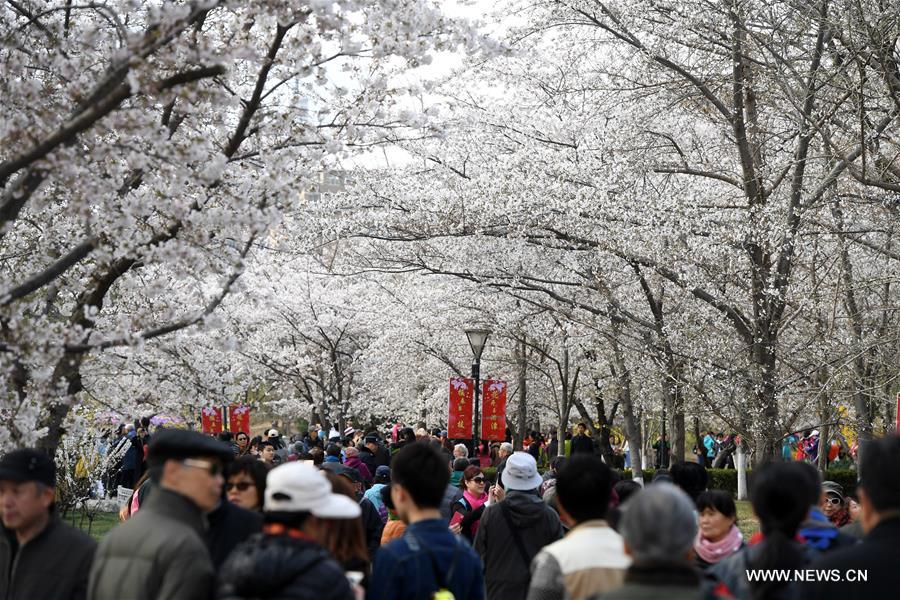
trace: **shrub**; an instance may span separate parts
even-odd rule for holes
[[[737,496],[737,471],[733,469],[707,469],[709,479],[707,488],[728,491],[735,497]],[[839,484],[843,487],[845,494],[855,494],[857,483],[857,471],[850,469],[828,469],[823,479],[833,481]],[[644,469],[644,483],[651,482],[655,469]],[[627,469],[622,472],[622,479],[632,479],[632,469]],[[747,470],[748,484],[752,476],[752,470]]]
[[[482,469],[482,473],[484,474],[486,480],[492,483],[496,483],[497,475],[497,467],[487,467]]]

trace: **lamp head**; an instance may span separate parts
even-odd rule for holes
[[[476,363],[480,360],[487,338],[493,332],[489,329],[466,329],[465,331],[475,358]]]

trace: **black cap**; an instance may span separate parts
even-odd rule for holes
[[[180,459],[204,456],[211,456],[219,458],[223,461],[231,461],[234,456],[231,445],[221,442],[216,439],[198,432],[179,429],[165,429],[155,433],[151,439],[148,456],[148,460],[157,464],[168,459]]]
[[[362,483],[363,481],[361,475],[357,469],[353,468],[349,468],[345,466],[344,469],[337,473],[338,475],[343,476],[355,483]]]
[[[50,487],[55,487],[56,481],[56,468],[53,459],[44,452],[36,449],[26,448],[12,451],[0,458],[0,480],[20,482],[34,481]]]
[[[371,443],[374,444],[378,444],[379,441],[376,435],[366,435],[364,439],[364,443],[367,444]]]

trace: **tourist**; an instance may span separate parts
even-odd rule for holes
[[[230,447],[208,436],[187,430],[167,429],[155,434],[151,443],[148,461],[154,487],[137,514],[108,533],[100,544],[91,570],[88,596],[91,600],[185,599],[210,597],[214,582],[214,567],[204,539],[205,520],[203,514],[214,509],[220,502],[223,484],[222,464],[233,457]]]
[[[772,462],[758,467],[754,470],[751,488],[751,502],[755,513],[759,520],[762,539],[712,566],[709,571],[733,597],[740,599],[751,598],[769,599],[786,598],[794,593],[791,582],[778,578],[758,578],[751,582],[747,576],[747,570],[785,570],[792,571],[806,568],[812,555],[796,538],[798,528],[809,512],[809,505],[814,492],[804,466],[796,462]]]
[[[492,600],[525,597],[529,586],[531,561],[541,548],[563,537],[563,527],[556,512],[545,504],[538,495],[538,489],[542,482],[535,460],[529,453],[515,452],[508,460],[503,475],[503,483],[507,493],[495,486],[491,489],[495,495],[490,506],[483,513],[474,541],[474,547],[484,561],[487,597]]]
[[[660,482],[649,486],[629,500],[621,524],[625,550],[632,562],[625,573],[623,586],[596,597],[605,600],[659,599],[664,600],[699,600],[701,596],[701,578],[693,563],[693,545],[697,530],[694,504],[682,490],[668,482]]]
[[[0,458],[0,519],[4,525],[0,535],[0,599],[57,600],[83,600],[86,596],[89,570],[97,546],[92,538],[65,523],[55,514],[54,505],[57,484],[55,463],[46,453],[35,449],[21,449],[11,451]]]
[[[449,476],[444,459],[428,444],[412,443],[403,447],[393,458],[391,494],[397,513],[409,526],[403,536],[382,546],[375,558],[367,599],[372,600],[417,600],[446,597],[448,592],[457,600],[482,600],[484,596],[484,581],[481,561],[468,544],[450,532],[439,511],[439,507]],[[435,596],[436,591],[444,596]]]
[[[386,466],[376,467],[373,486],[364,492],[364,497],[370,501],[376,509],[383,523],[387,521],[388,515],[388,511],[382,498],[381,490],[385,487],[390,484],[390,468]]]
[[[275,468],[268,473],[264,505],[265,524],[262,532],[238,546],[223,565],[218,579],[217,596],[223,599],[280,598],[305,598],[321,600],[353,600],[355,595],[342,567],[316,540],[322,519],[357,519],[361,513],[358,505],[351,498],[332,492],[332,485],[323,473],[313,466],[297,462],[292,462]]]
[[[204,537],[215,569],[218,569],[236,546],[261,530],[263,522],[261,512],[249,510],[229,501],[224,493],[219,503],[213,510],[206,513],[207,526]],[[258,460],[253,462],[260,464]]]
[[[813,494],[808,500],[810,507],[807,517],[800,525],[798,532],[805,546],[819,553],[831,552],[837,549],[853,545],[858,541],[856,537],[838,529],[830,520],[822,509],[827,493],[818,470],[808,462],[797,462],[805,472],[808,482],[807,486]]]
[[[595,446],[593,439],[587,435],[587,429],[585,423],[581,422],[576,425],[576,431],[571,441],[571,455],[582,453],[589,454],[594,454]]]
[[[497,484],[502,486],[502,473],[505,468],[508,457],[512,455],[514,451],[513,445],[508,442],[503,442],[500,446],[498,452],[498,457],[500,461],[497,467]]]
[[[370,560],[374,559],[375,553],[379,547],[384,523],[381,519],[377,510],[372,502],[364,497],[364,484],[358,471],[346,467],[336,474],[349,482],[354,491],[354,496],[361,509],[361,519],[365,534],[365,538]]]
[[[842,581],[810,582],[799,587],[803,600],[822,600],[836,598],[841,600],[890,599],[896,598],[900,592],[900,575],[896,555],[900,540],[900,436],[889,435],[883,438],[865,443],[861,451],[860,478],[857,491],[861,507],[861,522],[866,535],[859,544],[824,555],[809,567],[821,571],[837,570],[843,574],[854,573],[853,578],[847,577]],[[857,580],[860,573],[866,573],[866,581]]]
[[[324,442],[319,436],[319,431],[314,427],[310,427],[307,432],[307,434],[302,440],[307,453],[311,452],[312,448],[318,448],[324,450]]]
[[[451,466],[451,471],[449,479],[444,491],[443,497],[439,508],[442,518],[449,524],[450,519],[452,518],[453,508],[459,500],[463,498],[463,491],[461,486],[461,482],[466,470],[469,466],[466,458],[455,459]]]
[[[708,475],[706,469],[697,463],[691,462],[677,462],[671,466],[670,471],[673,483],[680,488],[695,502],[701,493],[706,490],[708,479]]]
[[[742,549],[745,545],[742,534],[737,526],[737,511],[735,503],[730,493],[722,490],[711,490],[700,493],[695,502],[696,509],[699,513],[699,529],[694,544],[697,566],[703,569],[717,563]]]
[[[361,516],[354,518],[320,518],[313,529],[313,537],[342,567],[347,575],[355,582],[366,588],[370,571],[370,558]],[[355,489],[346,478],[325,472],[328,479],[332,486],[332,492],[356,501]]]
[[[226,482],[224,487],[229,501],[247,510],[262,512],[265,490],[266,477],[269,470],[266,464],[251,457],[242,457],[227,466],[225,472]]]
[[[406,529],[406,524],[398,516],[391,497],[390,490],[390,484],[380,489],[382,501],[388,512],[388,519],[383,530],[381,541],[381,545],[385,545],[389,542],[402,536]]]
[[[249,435],[245,432],[241,432],[236,433],[235,440],[238,449],[237,457],[247,456],[250,452],[250,439]]]
[[[374,476],[378,466],[376,458],[376,453],[378,449],[377,439],[373,438],[371,447],[366,441],[370,438],[367,435],[358,446],[359,454],[358,456],[360,461],[364,464],[370,473]]]
[[[531,564],[531,580],[527,596],[528,600],[583,600],[594,594],[607,592],[622,585],[626,568],[631,564],[625,553],[622,537],[610,528],[604,520],[612,491],[612,472],[598,456],[577,453],[559,468],[556,480],[556,502],[561,520],[571,528],[564,538],[545,547],[537,555]]]
[[[835,527],[842,527],[850,523],[851,519],[848,511],[846,505],[843,487],[839,484],[833,481],[824,481],[822,484],[822,496],[820,506],[821,510]]]
[[[452,464],[452,471],[450,477],[450,484],[456,487],[460,487],[466,469],[471,466],[467,458],[463,457],[457,457]]]
[[[468,459],[468,448],[463,444],[459,443],[454,446],[453,451],[453,457],[454,461],[461,458]]]
[[[617,531],[621,531],[619,526],[623,511],[623,506],[629,498],[643,489],[642,485],[636,481],[632,480],[623,480],[617,482],[613,487],[613,492],[618,499],[618,504],[610,509],[607,514],[606,519],[610,526]]]
[[[480,519],[485,509],[485,504],[488,498],[485,476],[480,468],[476,466],[470,466],[465,470],[460,486],[464,495],[452,506],[452,515],[450,521],[450,527],[453,532],[463,536],[469,543],[473,542]]]
[[[344,454],[345,456],[344,465],[349,468],[356,469],[367,486],[373,484],[373,477],[372,473],[365,464],[361,461],[359,449],[354,446],[350,446],[345,449]]]
[[[326,448],[324,460],[322,468],[336,474],[339,474],[345,470],[343,464],[340,445],[331,443]]]
[[[270,442],[264,442],[259,443],[259,459],[266,464],[269,468],[276,466],[276,447]]]
[[[284,442],[282,439],[278,430],[272,427],[266,434],[266,441],[271,444],[272,444],[276,451],[284,448],[285,446]]]
[[[708,431],[703,439],[704,455],[705,459],[703,467],[711,467],[717,454],[716,441],[713,431]]]

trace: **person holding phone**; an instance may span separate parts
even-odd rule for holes
[[[460,486],[463,491],[463,497],[453,505],[450,523],[451,530],[463,536],[472,544],[478,525],[490,495],[486,491],[486,479],[481,469],[477,466],[470,466],[465,469]]]

